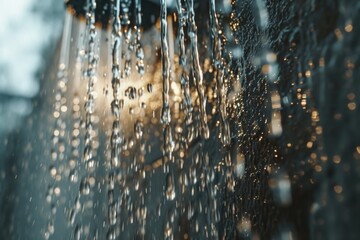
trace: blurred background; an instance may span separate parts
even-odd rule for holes
[[[1,51],[0,58],[1,74],[0,78],[1,106],[1,111],[0,131],[3,139],[10,132],[20,124],[25,116],[30,114],[33,108],[31,101],[39,92],[47,62],[52,56],[57,40],[61,33],[64,7],[62,2],[56,1],[48,1],[45,3],[39,3],[29,0],[19,0],[21,1],[11,2],[1,1],[1,20],[3,23],[0,29],[1,39]]]
[[[14,193],[16,188],[16,182],[14,176],[18,173],[16,167],[19,162],[17,152],[24,147],[23,143],[18,140],[22,138],[25,120],[32,116],[36,110],[35,100],[39,98],[39,92],[45,81],[44,75],[51,60],[59,37],[61,33],[64,15],[64,4],[60,1],[48,1],[41,3],[31,0],[21,0],[12,2],[0,1],[1,22],[3,23],[0,28],[0,137],[1,141],[0,148],[0,169],[1,181],[0,186],[1,198],[0,202],[1,208],[1,217],[0,221],[1,229],[1,239],[10,239],[10,235],[6,234],[10,227],[10,219],[13,213],[13,204],[8,204],[14,200],[9,193]]]

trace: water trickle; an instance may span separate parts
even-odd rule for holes
[[[166,178],[166,196],[167,200],[174,200],[176,196],[174,182],[173,176],[172,174],[168,174]]]
[[[221,131],[220,132],[222,144],[226,146],[230,144],[230,130],[228,121],[227,116],[227,110],[226,112],[227,105],[226,101],[227,99],[226,95],[227,95],[226,89],[224,83],[224,69],[222,55],[222,50],[221,41],[219,37],[219,30],[220,32],[218,21],[215,10],[215,0],[210,0],[210,16],[211,32],[213,44],[213,49],[212,54],[214,69],[215,73],[214,73],[216,81],[217,95],[218,95],[217,102],[217,108],[219,109],[220,119],[220,127]]]
[[[165,126],[169,125],[171,121],[170,104],[169,89],[170,91],[170,67],[169,50],[168,46],[167,23],[167,1],[161,0],[161,11],[160,15],[161,35],[161,46],[162,60],[161,58],[162,66],[162,79],[163,85],[162,93],[163,105],[161,115],[161,121]]]
[[[86,31],[88,39],[86,52],[87,62],[86,74],[85,77],[87,81],[86,97],[84,106],[85,114],[85,124],[84,147],[82,160],[85,171],[82,175],[79,187],[79,196],[75,201],[74,214],[73,219],[78,213],[79,204],[80,205],[86,206],[87,202],[86,197],[89,196],[92,190],[91,188],[90,179],[94,179],[94,176],[89,176],[95,171],[96,165],[95,161],[97,146],[97,127],[95,119],[97,118],[95,110],[96,89],[97,75],[97,65],[98,61],[97,48],[97,32],[95,28],[95,16],[96,2],[94,0],[88,2],[88,10],[86,18]],[[89,236],[88,231],[83,231],[87,229],[85,220],[80,223],[77,223],[74,230],[74,239],[82,239],[82,235]],[[91,212],[88,208],[84,208],[83,212]],[[73,179],[78,178],[78,176],[73,175]],[[70,224],[74,226],[74,223]],[[71,223],[72,219],[70,219]]]
[[[185,123],[188,125],[192,123],[192,116],[193,112],[192,101],[190,91],[190,85],[187,67],[187,60],[185,42],[185,32],[184,28],[186,27],[187,19],[186,13],[184,11],[184,7],[181,0],[177,0],[177,4],[178,26],[178,42],[180,50],[179,57],[179,63],[181,67],[181,79],[180,81],[182,90],[184,106],[185,106],[185,116],[186,114]]]
[[[80,226],[76,226],[75,228],[74,235],[74,239],[77,240],[81,240],[82,236],[83,230]]]
[[[191,1],[187,1],[188,19],[188,35],[190,39],[191,64],[192,68],[192,74],[194,79],[196,83],[196,87],[199,99],[200,117],[201,131],[201,135],[204,139],[208,139],[210,136],[210,132],[208,127],[206,109],[206,105],[205,90],[203,80],[203,72],[201,68],[199,57],[198,45],[197,28],[195,21],[195,17],[194,4],[193,0],[189,0]]]
[[[138,72],[141,76],[143,76],[145,72],[144,59],[144,52],[141,43],[141,36],[142,16],[142,9],[141,0],[135,0],[135,24],[136,22],[135,29],[135,43],[134,41],[135,49],[135,55],[137,60],[136,64],[136,68]]]
[[[108,175],[107,193],[108,197],[107,202],[107,221],[109,225],[107,232],[107,239],[116,239],[116,235],[114,227],[117,221],[117,213],[116,204],[117,202],[115,193],[116,177],[115,171],[120,166],[120,162],[122,138],[120,120],[120,112],[124,104],[120,94],[121,80],[121,71],[122,27],[120,20],[120,0],[116,0],[113,4],[112,25],[112,82],[113,100],[111,104],[112,113],[114,118],[112,126],[112,130],[110,140],[111,153],[110,168]],[[126,21],[126,16],[123,17]]]

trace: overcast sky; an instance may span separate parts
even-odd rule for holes
[[[61,18],[54,16],[55,8],[62,7],[63,1],[55,0],[38,1],[34,0],[16,0],[10,1],[4,0],[0,0],[0,89],[0,93],[4,93],[29,97],[33,97],[38,92],[39,82],[35,77],[36,72],[44,62],[41,56],[41,51],[48,45],[50,41],[55,39],[54,37],[58,36],[60,31]]]
[[[64,13],[63,1],[57,0],[46,0],[42,1],[32,0],[0,0],[0,139],[20,125],[26,115],[30,114],[32,110],[31,100],[39,91],[39,77],[35,74],[40,70],[44,70],[46,66],[45,61],[42,56],[42,52],[52,44],[54,46],[61,33],[63,12]]]

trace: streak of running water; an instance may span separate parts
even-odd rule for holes
[[[169,101],[170,101],[169,97],[170,81],[170,64],[168,44],[167,37],[167,5],[165,0],[161,0],[161,11],[160,15],[161,19],[160,18],[161,24],[161,46],[162,60],[161,58],[162,66],[162,74],[163,88],[162,92],[163,100],[163,104],[161,116],[161,120],[164,125],[169,125],[171,121],[170,105]]]
[[[146,191],[145,184],[146,177],[146,173],[144,167],[146,150],[145,149],[146,146],[144,138],[144,125],[142,121],[138,120],[134,125],[134,132],[137,143],[137,147],[138,151],[135,155],[135,168],[138,169],[139,176],[135,179],[135,188],[137,191],[137,201],[135,201],[136,213],[135,213],[138,224],[137,230],[137,234],[141,239],[145,239],[146,216],[147,216],[147,205],[145,201]]]
[[[96,4],[95,0],[92,0],[89,4],[89,8],[87,16],[87,22],[89,38],[87,55],[88,59],[88,64],[87,75],[88,79],[87,90],[87,97],[85,105],[85,112],[86,114],[85,119],[86,123],[85,146],[83,159],[86,163],[93,160],[94,149],[93,147],[94,139],[94,135],[95,131],[92,117],[94,113],[95,109],[95,89],[94,89],[96,74],[96,63],[97,59],[96,58],[96,40],[95,17],[95,10]]]
[[[168,43],[167,36],[167,5],[166,0],[161,0],[160,25],[161,23],[161,50],[162,56],[161,54],[162,70],[162,80],[163,84],[162,95],[163,104],[161,114],[161,121],[164,126],[164,150],[169,162],[172,158],[172,153],[174,149],[174,144],[172,136],[171,120],[170,103],[170,97],[169,93],[170,89],[170,64]]]
[[[88,81],[87,84],[87,93],[85,105],[85,130],[84,143],[83,162],[86,172],[80,181],[78,198],[82,207],[82,214],[91,214],[93,201],[91,199],[93,194],[92,191],[96,181],[95,174],[96,163],[95,159],[96,155],[96,143],[97,131],[94,120],[95,114],[95,87],[97,67],[97,58],[96,49],[97,51],[96,37],[97,33],[95,27],[95,17],[96,1],[92,0],[88,2],[88,8],[86,18],[86,22],[88,38],[87,61],[87,65],[86,76]],[[75,229],[74,236],[75,239],[81,239],[84,237],[88,238],[89,235],[87,223],[83,221],[82,223],[77,225]]]
[[[212,56],[215,72],[214,74],[216,79],[217,87],[216,85],[218,98],[217,101],[217,106],[219,110],[220,116],[220,131],[221,139],[223,146],[228,146],[230,143],[230,132],[229,123],[227,117],[227,113],[226,109],[227,105],[227,92],[224,83],[224,69],[222,55],[222,48],[221,41],[219,35],[219,30],[220,32],[218,21],[215,10],[215,0],[210,0],[210,20],[212,41],[213,47],[212,52],[213,56]]]
[[[199,57],[198,47],[197,32],[197,27],[195,22],[194,1],[192,0],[187,1],[188,19],[188,35],[190,39],[190,44],[191,60],[192,74],[195,81],[200,104],[199,109],[200,107],[200,115],[201,135],[203,139],[207,139],[210,137],[210,133],[207,121],[206,106],[205,90],[203,80],[203,72],[201,68]]]
[[[117,173],[120,163],[121,148],[122,138],[120,120],[120,113],[121,109],[120,102],[121,101],[120,96],[121,61],[120,56],[121,58],[122,36],[122,31],[120,19],[120,0],[116,0],[116,2],[112,1],[112,72],[112,82],[113,100],[111,104],[111,110],[114,118],[112,128],[112,133],[110,139],[111,154],[110,165],[110,170],[108,174],[107,189],[108,194],[107,217],[108,226],[107,239],[113,239],[117,238],[115,229],[118,217],[118,213],[116,208],[117,204],[117,198],[115,192]]]
[[[122,32],[120,20],[119,16],[120,14],[120,0],[116,0],[116,4],[114,3],[113,8],[113,12],[112,35],[113,40],[112,49],[112,82],[111,80],[113,95],[113,100],[111,104],[111,110],[114,117],[117,122],[120,118],[120,98],[121,94],[120,89],[121,67],[121,61],[118,56],[121,56],[122,38]],[[119,163],[117,158],[118,154],[112,154],[112,166],[118,166]]]
[[[129,77],[131,73],[131,67],[132,63],[131,62],[131,58],[133,47],[131,40],[132,34],[132,32],[130,26],[130,10],[131,0],[122,0],[121,2],[120,0],[121,14],[121,23],[123,26],[125,48],[124,51],[124,58],[125,56],[124,67],[123,76],[121,77]]]
[[[197,136],[202,136],[202,140],[209,137],[209,132],[205,107],[206,103],[203,71],[207,73],[206,67],[202,69],[199,57],[195,17],[189,13],[191,9],[194,15],[193,2],[188,6],[184,1],[178,1],[179,26],[176,47],[171,25],[176,18],[168,15],[166,2],[162,0],[160,21],[161,29],[161,58],[162,70],[159,66],[151,67],[156,74],[148,74],[138,70],[138,63],[143,60],[144,54],[141,44],[148,46],[141,38],[141,1],[132,1],[112,0],[111,5],[111,33],[107,33],[104,37],[107,55],[105,60],[99,63],[97,61],[103,54],[103,45],[97,46],[98,41],[102,44],[103,33],[94,29],[94,17],[95,1],[90,2],[86,16],[86,34],[82,46],[83,66],[86,70],[83,78],[88,82],[85,97],[85,137],[80,140],[82,126],[81,121],[80,107],[81,98],[75,90],[72,104],[73,112],[73,122],[71,151],[74,153],[69,162],[68,180],[81,186],[74,198],[73,205],[66,210],[69,225],[73,230],[73,238],[80,240],[90,238],[118,239],[119,237],[134,236],[141,239],[147,238],[149,229],[154,222],[152,205],[149,201],[153,200],[151,191],[159,191],[146,186],[155,178],[163,179],[160,194],[159,218],[156,222],[162,222],[165,226],[160,230],[165,238],[173,239],[181,232],[194,234],[195,236],[216,238],[218,221],[217,192],[212,166],[205,152],[205,140],[195,153],[199,156],[193,158],[193,152],[189,151]],[[151,106],[152,114],[151,122],[157,127],[155,134],[149,137],[161,137],[158,127],[159,119],[154,116],[161,106],[147,101],[148,95],[156,95],[160,88],[152,78],[146,86],[138,84],[138,79],[142,82],[151,76],[158,80],[161,74],[163,82],[163,104],[160,121],[163,125],[164,149],[165,157],[150,163],[148,157],[153,155],[152,149],[147,146],[150,131],[146,105],[141,109],[131,108],[139,102]],[[95,161],[96,154],[102,154],[96,149],[98,133],[94,130],[97,120],[103,116],[110,117],[99,122],[108,126],[110,131],[105,133],[108,139],[105,153],[110,162],[103,165]],[[103,83],[96,78],[106,81],[110,72],[112,90],[108,91],[107,84],[103,91],[110,102],[102,115],[98,110],[102,100],[98,93]],[[186,215],[195,228],[189,231],[185,227],[177,228],[175,223]],[[102,229],[91,221],[92,215],[104,218],[104,224]],[[195,112],[202,113],[200,118],[194,115],[192,102],[195,97],[201,101]],[[85,147],[81,164],[76,164],[77,150]],[[178,73],[180,77],[181,90],[174,79]],[[180,49],[180,60],[178,63],[174,51]],[[97,196],[106,198],[106,203],[102,206]],[[75,77],[74,84],[80,88],[79,77]],[[131,2],[135,8],[135,16],[129,8]],[[100,173],[105,169],[106,177],[102,179]],[[99,138],[104,139],[99,125]],[[100,213],[99,208],[105,209],[103,217]],[[125,121],[125,116],[129,116],[129,124]],[[205,202],[199,203],[199,195]],[[133,130],[124,128],[133,125]],[[174,63],[174,74],[170,71]],[[206,233],[200,231],[204,225]],[[107,187],[106,191],[101,190],[102,186]],[[161,165],[164,170],[156,170]],[[105,71],[100,79],[99,73]],[[189,29],[186,37],[185,28]],[[126,61],[137,59],[132,63]],[[129,109],[129,113],[121,109]],[[201,127],[195,128],[198,123]],[[140,52],[134,51],[141,48]]]
[[[179,63],[181,67],[181,80],[182,92],[184,100],[185,112],[186,117],[185,118],[185,123],[188,125],[192,123],[192,115],[193,110],[191,96],[190,91],[190,87],[189,76],[187,66],[187,60],[185,42],[185,35],[184,28],[186,25],[187,16],[185,12],[184,13],[183,5],[181,1],[182,0],[177,0],[178,27],[178,38],[180,51],[179,58]]]
[[[144,60],[144,51],[141,44],[140,39],[141,41],[141,35],[142,15],[141,0],[135,0],[135,37],[134,44],[136,49],[135,50],[135,54],[137,59],[136,66],[137,70],[141,77],[142,76],[143,76],[145,71]]]

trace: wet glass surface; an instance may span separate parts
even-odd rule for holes
[[[34,97],[14,96],[12,88],[0,84],[0,148],[0,239],[357,239],[360,235],[358,216],[360,212],[360,153],[358,64],[359,46],[359,4],[356,0],[284,1],[261,0],[205,1],[143,1],[139,0],[81,1],[67,1],[58,19],[63,19],[62,34],[43,68],[39,93]]]

